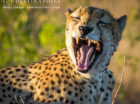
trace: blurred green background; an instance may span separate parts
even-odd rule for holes
[[[113,95],[113,97],[120,81],[123,62],[123,57],[126,56],[126,62],[124,72],[124,79],[117,98],[114,104],[139,104],[140,100],[140,51],[139,53],[140,47],[140,0],[61,0],[59,4],[60,8],[58,9],[26,9],[28,8],[22,9],[5,9],[0,6],[0,68],[13,66],[18,65],[26,65],[38,60],[39,60],[45,56],[49,55],[60,49],[65,48],[65,13],[67,8],[75,9],[81,5],[86,5],[93,6],[101,8],[104,8],[108,10],[117,18],[127,13],[128,19],[127,24],[117,51],[112,58],[109,68],[113,71],[116,80],[116,84]]]

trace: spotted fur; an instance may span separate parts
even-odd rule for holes
[[[23,100],[25,104],[99,104],[100,101],[103,104],[110,104],[112,99],[112,92],[114,84],[114,80],[112,72],[107,69],[107,64],[109,61],[121,38],[121,34],[124,27],[125,26],[121,27],[121,24],[125,21],[124,17],[117,20],[110,15],[107,11],[100,9],[92,7],[80,7],[75,11],[73,12],[69,10],[67,14],[66,31],[66,42],[68,50],[65,49],[45,58],[42,60],[26,66],[19,66],[1,69],[0,70],[0,104],[16,104],[15,96],[20,96]],[[91,25],[96,29],[95,23],[101,19],[106,22],[111,22],[111,26],[101,26],[102,35],[96,34],[98,36],[102,39],[104,43],[104,47],[103,52],[98,59],[90,72],[86,73],[82,73],[77,70],[73,56],[73,51],[71,45],[71,38],[72,34],[71,33],[76,31],[77,25],[71,16],[76,15],[80,12],[80,17],[83,17],[83,21],[80,23],[78,25],[81,25],[81,23]]]

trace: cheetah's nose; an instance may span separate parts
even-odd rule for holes
[[[85,36],[93,30],[93,28],[86,26],[79,26],[79,30],[83,37],[84,36]]]

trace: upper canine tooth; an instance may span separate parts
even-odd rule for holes
[[[88,46],[92,45],[91,44],[91,40],[88,40]]]
[[[76,44],[80,43],[79,42],[79,37],[76,37]]]
[[[94,40],[91,40],[92,43],[94,43]]]
[[[94,44],[97,44],[99,42],[95,41],[94,40]]]

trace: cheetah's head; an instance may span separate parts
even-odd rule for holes
[[[102,67],[106,66],[110,59],[113,53],[116,49],[121,38],[121,35],[125,26],[126,22],[126,16],[123,16],[118,19],[115,19],[110,13],[105,10],[93,7],[81,6],[79,8],[74,11],[68,9],[67,13],[66,28],[66,43],[70,56],[72,59],[72,60],[76,66],[78,71],[85,73],[90,72],[92,68],[92,70],[99,69],[100,65]]]

